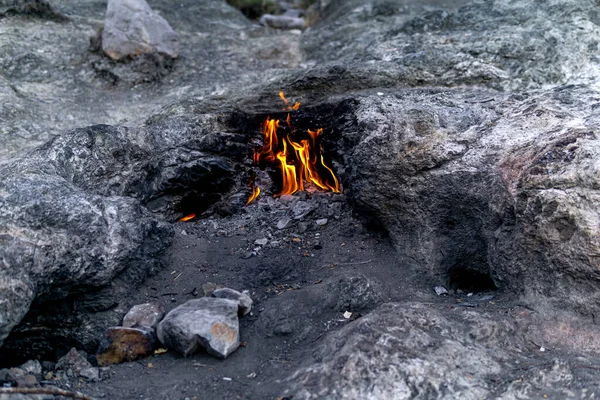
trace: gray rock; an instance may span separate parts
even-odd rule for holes
[[[318,205],[313,202],[309,201],[297,201],[293,206],[291,210],[292,215],[293,219],[298,220],[302,219],[308,215],[313,211],[318,208]]]
[[[448,291],[445,287],[441,286],[435,286],[434,288],[435,294],[439,296],[444,295],[448,295]]]
[[[57,361],[56,368],[58,370],[71,370],[76,373],[78,373],[84,369],[88,369],[93,367],[87,359],[87,354],[83,351],[78,351],[73,347],[66,355],[62,357]]]
[[[292,220],[288,217],[284,217],[277,222],[277,228],[280,230],[286,229],[290,227],[292,224]]]
[[[123,319],[122,327],[146,326],[145,327],[155,328],[156,326],[164,316],[164,309],[159,303],[147,303],[133,306]]]
[[[329,219],[324,218],[323,219],[319,219],[315,221],[318,226],[323,226],[327,224],[328,220]]]
[[[99,369],[95,367],[91,367],[93,368],[86,368],[82,370],[79,372],[79,376],[86,378],[87,380],[92,382],[96,382],[100,380],[100,376]]]
[[[244,316],[248,314],[251,310],[253,302],[248,293],[248,291],[239,292],[235,290],[228,288],[222,288],[216,290],[212,292],[212,297],[228,299],[236,301],[238,304],[239,309],[238,311],[240,316]]]
[[[35,376],[39,379],[41,378],[42,372],[42,367],[41,363],[37,360],[30,360],[18,367],[22,370],[29,374],[31,374]]]
[[[260,239],[255,240],[254,244],[261,246],[263,246],[267,244],[268,243],[268,239],[264,238]]]
[[[102,36],[102,49],[104,53],[114,60],[119,60],[125,57],[134,57],[142,54],[157,53],[173,58],[177,58],[179,51],[179,38],[167,21],[152,10],[145,0],[109,0],[107,8]]]
[[[305,23],[303,19],[298,17],[284,15],[280,15],[264,14],[260,19],[260,23],[265,26],[277,29],[304,29]]]
[[[175,350],[185,356],[192,355],[204,347],[209,354],[219,358],[225,358],[238,348],[240,343],[238,313],[239,303],[232,300],[206,297],[204,298],[190,300],[169,312],[158,326],[157,333],[159,340],[167,347]]]

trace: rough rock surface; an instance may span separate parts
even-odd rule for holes
[[[251,312],[253,302],[252,300],[246,291],[242,292],[237,291],[229,288],[220,288],[212,292],[211,296],[217,298],[222,298],[232,300],[238,302],[238,311],[240,316],[244,316]]]
[[[212,215],[240,214],[240,229],[252,212],[240,212],[246,199],[252,137],[260,136],[260,124],[267,115],[284,120],[286,113],[275,97],[279,89],[303,103],[293,117],[301,128],[324,127],[323,147],[343,182],[345,197],[370,227],[386,230],[397,251],[396,273],[408,281],[416,277],[430,280],[428,295],[408,287],[405,296],[417,300],[374,308],[386,299],[366,259],[364,270],[345,279],[338,272],[345,262],[311,265],[317,270],[332,268],[336,275],[312,281],[305,270],[301,284],[287,285],[295,266],[253,265],[258,285],[269,285],[268,307],[243,320],[265,344],[270,340],[308,353],[325,336],[323,345],[287,383],[298,398],[407,398],[483,398],[587,397],[597,389],[598,330],[593,319],[600,309],[598,259],[599,59],[600,26],[597,1],[337,0],[322,2],[322,20],[302,34],[255,27],[222,1],[181,0],[181,8],[159,1],[152,5],[182,34],[181,62],[152,79],[158,86],[141,85],[139,65],[114,62],[83,49],[105,9],[99,4],[54,2],[52,7],[72,19],[60,23],[40,17],[3,16],[0,26],[0,109],[3,159],[12,157],[66,128],[100,121],[112,124],[153,116],[137,128],[98,126],[70,131],[0,169],[0,334],[4,336],[21,320],[34,300],[34,310],[12,332],[13,339],[46,323],[40,310],[73,298],[73,310],[109,310],[135,281],[146,276],[172,233],[165,220],[209,208]],[[330,215],[305,197],[297,202],[278,197],[282,210],[265,201],[260,211],[278,213],[272,225],[281,220],[281,235],[335,225],[335,207]],[[163,341],[185,355],[206,343],[187,334],[180,345],[167,332],[167,322],[187,312],[181,305],[163,326]],[[244,261],[277,244],[263,233],[248,240]],[[296,236],[286,244],[312,259],[315,248],[301,248]],[[237,324],[238,303],[224,306],[232,324]],[[512,301],[496,305],[487,292],[495,290]],[[223,357],[238,343],[237,329],[221,353]],[[434,296],[434,286],[448,287],[448,296]],[[90,339],[95,325],[77,323]],[[103,296],[88,289],[108,286],[110,295]],[[209,298],[192,301],[212,304],[228,300]],[[66,43],[58,54],[54,43],[59,39]],[[344,317],[346,310],[357,316],[356,322]],[[186,286],[187,299],[199,291]]]
[[[175,58],[179,55],[179,37],[166,20],[152,10],[145,0],[109,0],[105,17],[102,35],[102,49],[104,53],[114,60],[119,60],[128,57],[133,57],[149,53],[155,53]]]
[[[188,301],[169,312],[157,327],[157,335],[162,344],[186,356],[192,355],[204,347],[209,354],[219,358],[225,358],[238,348],[240,341],[239,337],[238,302],[226,299],[207,297]]]
[[[296,372],[290,379],[291,389],[286,392],[296,399],[378,399],[385,398],[402,399],[425,398],[429,399],[534,398],[576,398],[589,391],[574,384],[574,366],[553,355],[539,364],[528,365],[526,356],[529,341],[519,330],[520,321],[517,317],[521,311],[513,310],[508,318],[504,319],[459,307],[454,309],[417,303],[388,303],[333,334],[313,353],[314,363]]]

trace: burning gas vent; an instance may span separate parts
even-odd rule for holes
[[[275,183],[280,189],[274,196],[290,195],[298,191],[328,191],[336,193],[341,193],[340,183],[333,170],[325,161],[321,142],[322,128],[301,130],[293,127],[291,114],[299,109],[301,103],[295,103],[292,107],[282,92],[278,93],[285,105],[284,110],[288,111],[287,117],[283,125],[280,120],[267,117],[263,124],[263,131],[262,145],[257,144],[253,157],[254,171],[250,184],[252,193],[245,205],[252,203],[261,193],[260,185],[256,181],[257,172],[271,169],[275,172]]]

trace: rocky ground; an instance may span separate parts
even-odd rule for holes
[[[20,369],[0,369],[0,380],[5,386],[59,388],[108,399],[286,399],[465,399],[596,398],[600,374],[598,240],[598,177],[600,5],[593,1],[490,1],[334,0],[295,5],[283,2],[262,20],[253,8],[240,11],[219,0],[148,1],[178,34],[178,58],[149,54],[116,61],[103,54],[99,39],[106,1],[54,2],[0,0],[0,247],[0,367],[14,367],[34,358]],[[223,361],[203,352],[184,358],[171,348],[131,362],[101,367],[94,356],[106,328],[119,325],[132,305],[157,302],[168,312],[186,301],[205,297],[217,286],[248,291],[254,303],[250,314],[239,318],[241,346]],[[324,127],[323,149],[342,182],[343,194],[306,192],[276,198],[268,184],[255,202],[247,206],[252,154],[267,116],[284,120],[287,113],[277,94],[281,90],[301,107],[290,114],[297,129]],[[52,399],[58,396],[1,394],[0,399]],[[192,212],[197,216],[186,223],[178,220]]]

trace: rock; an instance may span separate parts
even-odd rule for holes
[[[315,221],[318,226],[323,226],[327,224],[328,220],[329,219],[324,218],[323,219],[319,219]]]
[[[92,367],[93,368],[88,368],[84,369],[79,372],[79,376],[83,377],[89,381],[94,382],[96,382],[100,380],[100,373],[98,368]]]
[[[367,311],[379,305],[383,302],[382,291],[380,284],[362,275],[354,275],[350,276],[343,276],[328,284],[328,292],[332,298],[333,308],[339,312],[362,312]]]
[[[37,377],[38,379],[41,378],[42,372],[42,367],[41,363],[37,360],[30,360],[20,366],[19,369],[24,370],[26,374],[31,374]]]
[[[38,384],[37,378],[33,375],[29,374],[25,374],[14,378],[17,387],[24,387],[29,388],[37,386]]]
[[[556,397],[567,397],[569,381],[573,380],[572,369],[562,360],[559,366],[550,364],[535,372],[535,381],[527,385],[506,385],[500,388],[493,382],[504,377],[511,368],[524,362],[522,350],[527,346],[522,333],[515,331],[516,326],[513,316],[500,320],[497,314],[478,313],[476,317],[471,310],[459,309],[450,312],[445,305],[427,305],[409,302],[385,304],[328,336],[324,343],[315,352],[312,364],[297,371],[286,380],[289,388],[285,394],[296,399],[334,398],[345,399],[382,399],[445,398],[449,399],[518,398],[520,394],[528,398],[543,397],[543,393],[561,393]],[[511,348],[506,348],[507,339],[511,337]]]
[[[109,0],[105,17],[102,38],[102,49],[104,53],[114,60],[119,60],[125,57],[134,57],[142,54],[155,53],[167,56],[171,58],[177,58],[179,51],[179,37],[170,26],[167,21],[152,10],[145,0]]]
[[[255,240],[254,244],[261,246],[263,246],[267,244],[268,243],[268,239],[264,238],[260,239]]]
[[[299,220],[303,218],[308,215],[319,206],[313,202],[301,201],[297,201],[293,206],[291,210],[292,215],[294,220]]]
[[[164,309],[159,303],[147,303],[133,306],[125,316],[123,320],[122,326],[127,328],[131,327],[140,326],[155,328],[156,326],[164,316]]]
[[[212,297],[221,298],[232,300],[237,302],[239,307],[238,311],[240,316],[244,316],[248,314],[251,310],[253,302],[248,293],[248,291],[239,292],[235,290],[228,288],[222,288],[216,290],[212,292]]]
[[[59,359],[56,364],[56,370],[71,370],[77,373],[84,369],[92,368],[92,366],[87,359],[87,354],[83,351],[78,351],[73,347],[67,354]]]
[[[303,19],[298,17],[288,16],[284,15],[280,15],[264,14],[260,19],[260,23],[265,26],[277,29],[304,29],[305,23]]]
[[[96,354],[98,365],[102,367],[129,361],[133,361],[151,355],[156,346],[156,339],[152,330],[148,328],[136,327],[138,328],[113,327],[107,329]]]
[[[434,288],[435,294],[439,296],[444,295],[448,295],[448,291],[445,287],[441,286],[435,286]]]
[[[281,230],[289,228],[292,224],[292,220],[288,217],[284,217],[277,222],[277,229]]]
[[[201,291],[200,295],[204,297],[212,296],[210,295],[216,290],[222,287],[222,286],[212,282],[208,282],[201,285]]]
[[[205,348],[208,353],[219,358],[225,358],[239,347],[240,342],[239,337],[239,325],[238,316],[239,302],[231,300],[216,298],[201,298],[190,300],[177,307],[168,313],[158,326],[157,335],[162,344],[177,351],[183,355],[188,356],[196,352],[201,348]]]

